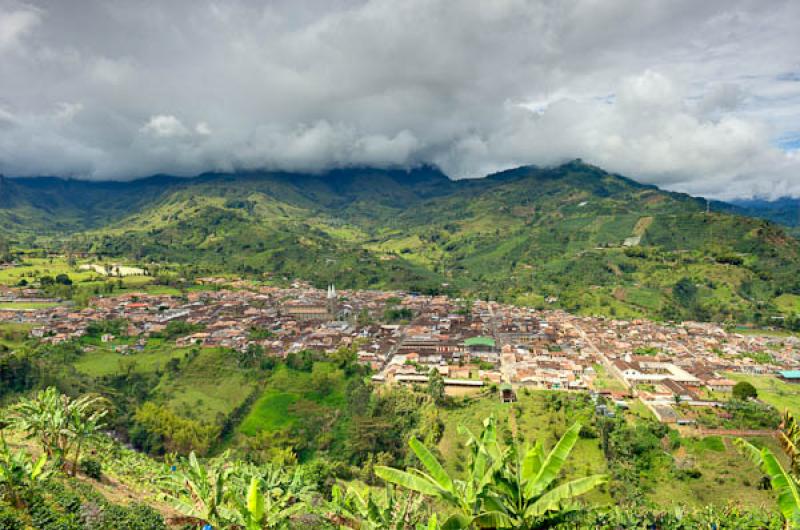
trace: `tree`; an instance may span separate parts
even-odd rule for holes
[[[177,478],[178,493],[174,500],[175,507],[193,523],[208,524],[215,528],[231,528],[250,530],[260,530],[266,528],[277,528],[286,523],[292,515],[306,508],[306,500],[309,490],[297,474],[289,475],[281,468],[260,468],[237,461],[229,462],[227,453],[203,465],[192,452]]]
[[[109,412],[107,400],[98,395],[89,394],[73,399],[61,394],[52,386],[45,390],[38,392],[34,398],[21,400],[11,408],[11,420],[20,429],[26,431],[29,439],[37,439],[48,458],[53,458],[61,465],[66,467],[71,450],[75,449],[74,464],[78,461],[83,443],[88,439],[98,434],[105,425],[104,421]]]
[[[428,395],[433,399],[436,404],[440,404],[444,402],[445,398],[445,388],[444,379],[437,369],[433,368],[429,372],[427,390]]]
[[[306,508],[305,502],[295,502],[297,499],[292,491],[288,488],[275,485],[268,487],[260,476],[253,473],[250,477],[248,489],[245,496],[238,492],[231,497],[236,508],[234,519],[237,525],[247,530],[260,530],[266,528],[278,528],[287,521],[295,514]]]
[[[790,459],[792,473],[796,476],[800,477],[800,426],[797,422],[792,413],[787,410],[784,414],[783,421],[779,433],[779,440],[783,450]]]
[[[747,400],[751,398],[757,398],[758,394],[756,388],[750,383],[745,381],[741,381],[736,384],[733,389],[732,394],[734,398],[742,401]]]
[[[697,292],[697,287],[688,277],[682,277],[672,288],[673,295],[678,303],[685,308],[691,308],[696,304]]]
[[[73,406],[69,408],[67,424],[69,430],[74,438],[74,445],[75,447],[72,470],[73,477],[77,474],[80,457],[83,445],[86,441],[96,436],[105,425],[104,418],[107,414],[107,410],[91,410],[95,405],[99,404],[99,398],[95,399],[82,402],[73,402]]]
[[[334,374],[326,371],[318,370],[313,370],[311,378],[311,386],[316,394],[323,397],[329,395],[334,389],[337,383],[337,379]]]
[[[256,343],[249,343],[246,349],[237,352],[237,361],[240,367],[251,367],[256,365],[259,360],[264,356],[264,348],[260,345]]]
[[[352,367],[356,365],[358,360],[357,349],[352,346],[343,346],[334,351],[330,356],[331,360],[336,364],[338,368],[345,370],[346,373],[352,373]]]
[[[135,424],[131,431],[131,440],[139,447],[152,452],[164,449],[186,454],[194,450],[203,455],[208,450],[219,435],[219,427],[215,425],[181,417],[167,408],[159,406],[151,402],[147,402],[136,410],[134,417]]]

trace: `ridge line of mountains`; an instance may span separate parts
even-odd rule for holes
[[[207,173],[191,179],[162,175],[126,182],[99,182],[51,178],[0,178],[0,235],[23,247],[46,246],[152,263],[184,264],[201,272],[230,272],[243,275],[304,278],[322,286],[333,281],[340,287],[393,288],[431,292],[450,291],[534,305],[552,305],[578,312],[626,317],[685,318],[786,324],[800,308],[800,246],[787,227],[755,216],[771,216],[790,224],[791,203],[777,214],[756,203],[734,204],[712,201],[708,213],[706,200],[640,183],[576,160],[554,168],[522,167],[471,180],[452,180],[432,166],[405,171],[366,168],[338,169],[318,175],[260,171],[233,174]]]

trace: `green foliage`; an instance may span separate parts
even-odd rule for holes
[[[105,334],[109,334],[117,336],[122,336],[127,332],[128,321],[124,319],[111,319],[107,320],[91,321],[86,328],[86,335],[90,337],[98,338]]]
[[[451,506],[455,511],[443,524],[443,528],[518,528],[523,529],[542,528],[563,517],[575,507],[571,504],[575,498],[590,491],[604,482],[606,477],[600,475],[581,478],[553,486],[578,437],[580,425],[575,423],[547,454],[539,441],[533,448],[523,448],[515,445],[505,448],[498,442],[494,417],[484,421],[483,433],[478,438],[465,429],[461,429],[468,437],[471,458],[466,480],[452,479],[429,449],[414,437],[409,444],[425,470],[411,469],[407,471],[381,466],[376,468],[377,475],[386,481],[433,498]]]
[[[383,316],[383,321],[391,323],[403,321],[410,321],[413,317],[413,313],[410,309],[406,308],[398,308],[392,307],[385,310]]]
[[[199,324],[191,324],[185,321],[177,320],[173,320],[167,323],[166,327],[162,333],[163,337],[170,341],[199,331],[203,329],[203,326]]]
[[[777,497],[778,506],[789,527],[794,528],[800,527],[800,483],[797,478],[785,470],[779,460],[771,450],[765,447],[760,449],[742,439],[736,439],[737,445],[755,464],[759,466],[768,477]]]
[[[0,447],[0,499],[18,508],[25,505],[26,492],[33,488],[37,481],[42,480],[48,476],[44,469],[48,458],[44,454],[35,460],[24,450],[12,451],[3,438]]]
[[[91,458],[84,458],[80,460],[78,468],[80,472],[86,476],[99,481],[102,477],[102,464],[98,460]]]
[[[37,441],[48,458],[54,459],[59,465],[67,467],[69,457],[73,455],[72,472],[76,472],[83,444],[98,434],[105,425],[105,419],[109,412],[107,400],[97,395],[88,394],[75,399],[61,394],[52,386],[39,392],[31,399],[24,399],[14,405],[11,410],[11,421],[17,428],[26,432],[28,437]]]
[[[733,398],[741,400],[745,400],[758,397],[758,393],[755,387],[750,383],[746,381],[739,381],[734,387],[732,392]]]
[[[7,530],[24,530],[25,527],[23,522],[18,517],[16,511],[7,506],[0,504],[0,528]]]
[[[165,451],[187,454],[195,451],[204,455],[216,441],[219,434],[219,426],[207,424],[194,420],[180,417],[169,409],[151,402],[147,402],[138,409],[133,418],[135,422],[130,434],[132,442],[138,447],[148,452],[159,454]]]
[[[369,490],[364,493],[351,486],[344,491],[338,486],[334,486],[331,500],[329,504],[335,520],[343,527],[370,530],[400,530],[429,528],[433,530],[438,528],[436,515],[430,516],[425,509],[423,497],[388,485],[380,494]]]
[[[21,392],[30,389],[39,379],[39,370],[29,355],[19,352],[18,353],[4,354],[0,355],[0,399],[9,394]]]
[[[436,404],[443,404],[446,398],[444,380],[441,374],[434,367],[429,372],[429,379],[427,387],[427,392]]]
[[[672,319],[692,318],[765,323],[777,312],[789,318],[791,313],[775,301],[783,294],[799,293],[800,244],[775,225],[761,220],[705,210],[704,201],[657,190],[576,161],[553,168],[522,167],[485,179],[453,182],[431,168],[414,169],[411,173],[368,169],[348,169],[325,175],[212,175],[194,180],[159,178],[122,184],[113,188],[85,182],[48,181],[46,187],[22,178],[9,183],[16,197],[14,205],[0,210],[0,223],[19,233],[67,235],[70,249],[145,261],[181,263],[181,272],[151,271],[171,285],[204,273],[227,272],[254,277],[303,277],[322,287],[334,279],[343,287],[396,287],[425,293],[460,292],[473,297],[542,302],[550,293],[559,295],[554,305],[581,313]],[[65,296],[80,296],[73,286],[57,285],[50,273],[37,276]],[[403,320],[412,316],[390,303],[386,317]],[[639,246],[622,248],[622,241],[630,237],[640,237]],[[777,324],[796,327],[799,319],[787,318]]]
[[[51,480],[43,483],[38,489],[29,492],[29,505],[25,508],[17,511],[17,516],[32,528],[41,530],[166,530],[166,526],[161,515],[149,506],[138,504],[123,506],[112,504],[94,490],[80,483]]]
[[[283,470],[270,467],[261,468],[239,462],[227,461],[226,454],[203,465],[192,452],[187,461],[183,463],[176,479],[177,495],[174,500],[175,507],[196,525],[208,524],[220,528],[237,527],[254,530],[285,527],[291,516],[307,508],[306,502],[311,491],[298,473],[288,473]]]
[[[692,510],[677,508],[665,511],[630,507],[623,508],[615,507],[609,510],[585,509],[576,512],[565,521],[553,527],[556,530],[572,530],[579,528],[626,530],[639,530],[645,528],[655,528],[661,530],[688,530],[714,528],[730,530],[780,530],[784,528],[781,518],[767,511],[755,510],[743,510],[733,504],[722,508],[708,507],[702,509]]]

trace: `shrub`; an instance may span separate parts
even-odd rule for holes
[[[90,458],[85,458],[80,461],[79,465],[79,469],[82,473],[88,477],[98,480],[102,477],[102,467],[101,463],[97,460]]]
[[[105,530],[167,530],[162,516],[149,506],[143,505],[135,505],[128,507],[113,505],[107,505],[104,510],[103,524],[102,528]]]
[[[7,530],[23,530],[24,526],[15,513],[10,507],[0,505],[0,529]]]

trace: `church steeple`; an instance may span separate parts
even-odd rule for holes
[[[330,319],[336,320],[338,316],[338,299],[335,287],[333,284],[329,284],[327,292],[327,308],[328,314]]]

